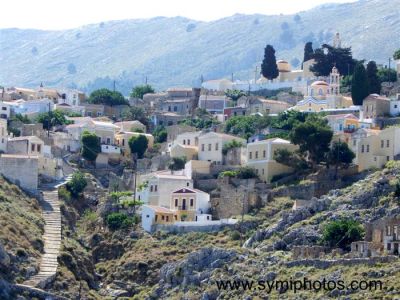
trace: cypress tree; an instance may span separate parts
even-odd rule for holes
[[[351,91],[353,103],[355,105],[362,105],[364,100],[369,94],[368,79],[366,70],[363,64],[362,63],[358,63],[355,68],[353,73]]]
[[[265,49],[265,52],[263,61],[261,67],[261,74],[266,78],[270,80],[271,80],[278,77],[279,73],[276,62],[275,51],[272,45],[267,45]]]
[[[314,52],[312,45],[312,42],[308,42],[305,44],[304,51],[304,56],[303,63],[313,58]]]
[[[381,83],[378,76],[378,71],[377,66],[375,61],[370,61],[367,65],[367,69],[366,69],[368,80],[369,95],[370,94],[380,94],[381,87]]]

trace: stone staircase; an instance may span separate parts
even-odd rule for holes
[[[24,284],[28,286],[44,288],[46,284],[55,278],[58,265],[57,258],[59,254],[61,243],[61,220],[60,203],[58,197],[58,189],[54,189],[49,191],[43,191],[43,196],[40,202],[42,208],[42,212],[45,222],[44,233],[43,237],[44,243],[44,253],[41,260],[39,273],[35,275],[25,282]]]

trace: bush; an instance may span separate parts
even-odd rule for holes
[[[232,231],[230,234],[230,238],[233,240],[239,240],[241,236],[239,231],[235,230],[236,231]]]
[[[346,218],[341,219],[329,222],[323,229],[323,233],[322,242],[327,245],[331,247],[339,247],[345,250],[350,250],[350,246],[352,242],[357,241],[362,239],[364,235],[364,230],[360,223],[352,219]]]
[[[66,202],[69,202],[71,199],[71,193],[67,189],[65,186],[61,186],[58,190],[58,194],[59,198]]]
[[[129,218],[126,214],[117,212],[116,213],[112,213],[107,216],[106,219],[107,226],[112,230],[117,230],[130,227],[134,224],[137,224],[139,221],[139,217],[135,215],[134,217]]]
[[[77,197],[84,189],[87,185],[87,181],[82,172],[78,171],[74,173],[70,182],[68,182],[66,186],[68,190],[72,195],[72,196]]]

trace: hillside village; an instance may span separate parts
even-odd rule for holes
[[[116,90],[99,89],[88,95],[79,90],[41,85],[36,88],[4,86],[0,92],[0,174],[8,189],[31,199],[35,217],[42,211],[43,221],[34,221],[42,234],[30,266],[5,232],[0,231],[0,266],[14,270],[0,273],[0,298],[30,299],[52,297],[56,299],[186,299],[239,299],[238,291],[218,291],[204,286],[202,282],[214,281],[225,276],[253,276],[268,267],[267,280],[288,276],[278,266],[284,265],[302,272],[298,266],[304,265],[312,276],[321,276],[321,264],[331,268],[365,265],[369,275],[374,266],[399,266],[400,224],[399,208],[400,186],[399,161],[400,155],[400,51],[394,54],[391,67],[353,58],[350,48],[344,48],[338,32],[330,44],[314,50],[310,44],[306,44],[302,68],[295,70],[287,60],[278,59],[272,46],[267,45],[260,73],[249,81],[231,80],[226,78],[203,81],[200,87],[171,87],[163,91],[156,91],[148,84],[134,87],[130,96],[124,96]],[[395,297],[400,296],[400,286],[393,279],[399,276],[398,267],[385,272],[392,288],[381,293]],[[248,299],[267,299],[249,291]],[[0,202],[9,202],[7,192],[3,190]],[[126,273],[130,263],[134,276]],[[343,295],[329,293],[328,298]],[[16,266],[23,260],[24,269]],[[347,272],[335,269],[336,274]]]

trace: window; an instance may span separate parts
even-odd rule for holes
[[[5,111],[8,109],[6,107],[2,107],[2,110]]]
[[[177,220],[177,215],[174,216],[175,220],[176,222]]]
[[[187,140],[187,145],[190,145],[190,139]]]
[[[205,151],[205,145],[203,144],[201,144],[201,151]]]
[[[210,220],[210,218],[211,217],[207,216],[207,220]]]
[[[109,145],[111,143],[111,139],[109,138],[107,138],[107,144]]]
[[[255,158],[258,159],[258,151],[255,151]]]
[[[249,152],[249,159],[252,159],[252,152]]]
[[[122,146],[125,146],[125,139],[122,139]]]
[[[364,145],[362,145],[361,149],[361,153],[364,153]]]
[[[169,216],[166,216],[166,220],[168,223],[169,220]]]
[[[208,151],[211,151],[212,149],[212,144],[208,144]]]
[[[384,140],[381,140],[381,148],[384,148]]]
[[[186,140],[184,138],[183,142],[183,145],[186,145]]]
[[[157,222],[158,219],[158,215],[155,215],[155,221]]]
[[[356,146],[356,140],[353,140],[353,146]]]
[[[175,207],[179,206],[178,205],[178,199],[175,199]]]
[[[171,110],[171,106],[168,106],[168,110],[170,113]]]
[[[186,199],[182,199],[182,210],[186,210]]]
[[[34,152],[35,150],[35,144],[31,144],[31,151]]]
[[[150,192],[153,192],[153,185],[151,185],[150,188]]]
[[[267,157],[266,156],[266,150],[263,150],[263,158]]]
[[[215,146],[215,150],[218,151],[218,143],[216,143]]]
[[[190,199],[190,206],[193,207],[194,205],[194,199]]]
[[[265,173],[265,170],[263,168],[262,170],[262,175],[266,174]]]
[[[369,150],[369,143],[366,147],[366,151],[368,154]]]
[[[174,112],[177,112],[177,106],[174,106]]]
[[[163,220],[165,220],[165,216],[163,214],[161,218]]]
[[[156,184],[154,187],[154,191],[157,192],[158,186]]]
[[[387,250],[389,250],[390,252],[391,248],[391,243],[387,243]]]
[[[97,112],[97,115],[98,117],[102,115],[102,113],[101,112]]]
[[[189,182],[187,182],[187,187],[189,187]]]
[[[387,161],[389,161],[390,160],[390,156],[387,156]]]
[[[394,108],[397,108],[397,105],[394,105]]]
[[[41,150],[41,145],[38,144],[37,147],[37,152],[39,152],[40,154]]]
[[[391,141],[387,140],[386,146],[389,147],[390,143],[390,142]]]
[[[149,218],[151,216],[147,215],[146,214],[146,218]]]

